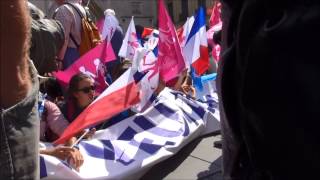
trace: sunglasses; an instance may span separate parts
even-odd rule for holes
[[[97,88],[94,86],[88,86],[90,87],[85,87],[81,89],[78,89],[78,91],[81,91],[87,94],[88,93],[92,90],[93,91]]]

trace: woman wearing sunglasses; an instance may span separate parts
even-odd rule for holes
[[[88,75],[83,73],[79,73],[75,75],[74,75],[69,82],[69,87],[67,93],[67,100],[63,106],[62,107],[62,111],[65,116],[68,120],[70,122],[71,122],[94,100],[95,96],[95,89],[94,80]]]

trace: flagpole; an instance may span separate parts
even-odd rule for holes
[[[90,3],[91,0],[88,0],[86,7],[87,6],[88,7]]]
[[[81,135],[70,147],[72,148],[77,145],[80,141],[81,140],[91,131],[88,129],[87,128],[86,132]]]

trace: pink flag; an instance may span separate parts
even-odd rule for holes
[[[219,61],[220,57],[220,53],[221,49],[220,45],[213,42],[213,35],[217,32],[222,29],[222,23],[220,15],[221,15],[221,4],[220,2],[216,2],[214,5],[211,16],[209,21],[210,25],[210,29],[207,32],[208,44],[212,46],[212,54],[213,58],[217,61]]]
[[[185,68],[185,63],[183,57],[182,52],[177,35],[175,28],[168,13],[165,8],[163,0],[158,0],[158,9],[159,31],[159,40],[158,65],[160,73],[160,77],[166,82],[167,82],[178,76],[181,71]]]
[[[54,74],[54,75],[58,80],[62,87],[66,88],[72,76],[80,72],[82,72],[91,76],[95,81],[97,86],[98,94],[99,92],[99,88],[101,92],[106,88],[106,83],[101,80],[101,68],[105,63],[116,59],[114,52],[111,45],[104,41],[104,42],[100,44],[82,56],[73,64],[67,69],[64,71],[59,71],[55,73]]]
[[[96,25],[100,33],[101,34],[102,34],[104,22],[104,18],[101,19],[96,22]]]
[[[211,27],[221,22],[221,16],[220,18],[221,10],[221,3],[219,2],[215,2],[212,12],[209,22],[210,26]]]

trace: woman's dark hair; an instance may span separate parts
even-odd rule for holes
[[[83,73],[79,73],[75,75],[70,79],[67,94],[69,98],[73,98],[73,93],[78,91],[78,88],[79,82],[83,80],[84,79],[88,79],[86,78],[93,79],[88,75]]]

